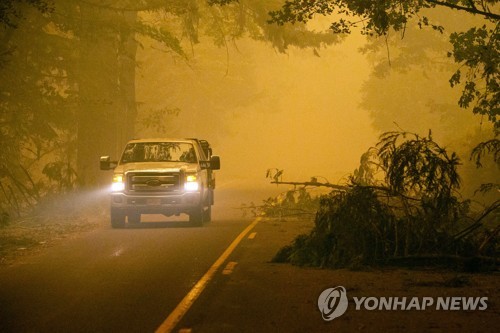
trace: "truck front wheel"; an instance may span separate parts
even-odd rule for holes
[[[204,213],[203,206],[201,206],[194,209],[189,214],[189,221],[192,226],[196,226],[198,227],[203,225],[204,217]]]
[[[211,222],[211,205],[208,205],[207,209],[203,211],[204,217],[204,222]]]
[[[110,214],[111,224],[112,228],[123,228],[125,224],[125,214],[117,209],[111,208]]]

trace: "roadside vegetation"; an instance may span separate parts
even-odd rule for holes
[[[81,191],[77,193],[68,193],[64,196],[57,195],[52,198],[48,195],[31,210],[19,217],[14,218],[0,227],[0,266],[13,264],[25,257],[38,253],[46,248],[51,247],[68,238],[75,237],[81,233],[90,231],[103,226],[107,222],[109,203],[105,192],[89,191]]]
[[[334,189],[330,193],[319,198],[319,207],[316,213],[314,227],[310,233],[298,236],[293,243],[279,251],[273,260],[277,262],[289,262],[294,264],[335,268],[385,264],[424,265],[436,265],[471,271],[496,269],[497,265],[500,200],[493,201],[487,207],[477,208],[473,201],[461,198],[459,191],[461,181],[457,169],[461,159],[454,153],[450,153],[433,140],[431,132],[426,136],[403,132],[387,132],[382,135],[376,147],[370,149],[361,157],[361,164],[348,179],[347,183]],[[267,199],[262,210],[263,214],[273,216],[273,202]],[[498,191],[498,184],[487,184],[478,191]],[[301,201],[294,201],[299,211]],[[496,164],[500,163],[498,156],[494,156]]]
[[[338,43],[357,31],[370,38],[362,51],[372,59],[373,73],[365,87],[361,107],[371,113],[374,129],[383,133],[394,119],[403,115],[407,123],[434,128],[439,123],[465,150],[474,147],[472,158],[479,166],[492,157],[495,165],[470,171],[465,180],[498,177],[499,149],[499,18],[496,1],[324,1],[202,0],[178,2],[112,0],[104,4],[97,1],[5,0],[0,7],[0,39],[3,51],[0,55],[0,203],[0,231],[24,223],[25,219],[47,209],[47,203],[103,187],[109,177],[99,173],[97,161],[100,155],[119,151],[125,142],[136,135],[140,126],[163,133],[170,131],[168,117],[183,112],[176,104],[157,110],[141,110],[135,85],[141,64],[137,59],[137,50],[153,45],[183,66],[196,59],[194,46],[205,40],[226,49],[238,40],[247,38],[266,42],[278,52],[287,52],[287,48],[308,49],[320,57],[322,47]],[[336,185],[313,178],[309,182],[292,184],[293,189],[276,198],[269,198],[262,206],[249,205],[248,209],[283,219],[290,215],[315,217],[316,226],[311,234],[297,239],[296,244],[281,252],[279,257],[296,263],[335,267],[366,263],[386,262],[416,256],[495,258],[497,252],[498,200],[490,200],[490,206],[482,207],[460,196],[459,157],[436,144],[430,132],[426,137],[400,131],[383,134],[378,145],[362,156],[361,165],[344,184]],[[227,110],[233,112],[253,98],[234,98],[235,90],[228,90],[210,99],[215,105],[203,113],[207,121]],[[314,31],[308,22],[318,16],[332,18],[332,33]],[[458,119],[458,109],[479,117],[483,131],[472,132],[468,127],[479,118]],[[480,186],[479,192],[498,198],[498,185],[493,181]],[[162,90],[169,91],[176,76],[162,78]],[[241,90],[258,95],[245,80],[239,78]],[[271,170],[268,175],[276,183],[282,182],[279,170]],[[310,189],[319,187],[332,192],[322,196],[312,194]],[[174,68],[166,68],[165,72],[171,74]],[[151,51],[151,59],[159,56]],[[222,128],[214,126],[214,133]],[[456,96],[448,91],[451,86]]]
[[[175,81],[174,68],[193,66],[199,56],[194,47],[203,42],[227,49],[229,44],[244,38],[265,41],[283,53],[289,45],[304,48],[317,48],[337,42],[339,38],[329,33],[313,31],[304,27],[277,27],[267,23],[267,14],[271,9],[266,1],[256,0],[236,8],[216,5],[216,1],[167,2],[154,0],[137,1],[115,0],[105,2],[72,0],[3,0],[0,6],[0,71],[2,78],[0,85],[0,215],[0,228],[29,214],[47,201],[100,187],[108,181],[108,175],[99,172],[97,160],[101,155],[118,153],[129,139],[135,138],[141,126],[151,133],[157,131],[162,134],[171,132],[169,120],[182,111],[177,105],[168,105],[159,110],[142,110],[140,101],[136,99],[136,78],[141,70],[155,62],[143,64],[137,59],[138,49],[145,49],[151,58],[173,58],[173,67],[163,71],[172,77],[160,78],[155,74],[150,83]],[[224,109],[236,108],[226,101]],[[207,112],[206,119],[213,120],[214,114]],[[186,94],[194,94],[186,88]]]

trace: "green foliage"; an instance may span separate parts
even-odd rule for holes
[[[466,65],[466,74],[463,76],[461,71],[457,70],[450,80],[451,87],[459,84],[465,79],[464,89],[459,100],[460,107],[467,108],[475,101],[473,109],[473,113],[487,116],[490,122],[494,124],[496,132],[500,131],[500,119],[497,118],[500,114],[500,74],[498,64],[500,60],[499,51],[500,47],[499,30],[498,22],[494,28],[487,28],[486,24],[481,27],[474,27],[465,32],[456,32],[451,34],[450,41],[453,46],[453,51],[448,55],[454,58],[455,62]],[[484,87],[479,85],[484,81]]]
[[[278,182],[282,180],[282,177],[284,170],[280,170],[277,168],[273,168],[275,169],[268,169],[266,173],[266,178],[272,179],[274,182]]]
[[[245,215],[249,212],[254,216],[264,216],[283,220],[284,218],[295,217],[314,216],[315,213],[319,205],[319,197],[311,195],[311,194],[306,187],[295,187],[276,196],[263,200],[262,205],[256,205],[252,203],[248,205],[244,204],[240,207]]]
[[[360,18],[355,20],[347,19],[340,19],[332,23],[331,28],[335,33],[350,33],[352,28],[361,26],[363,34],[371,35],[374,34],[381,35],[386,33],[390,26],[397,31],[404,29],[408,19],[416,15],[422,7],[406,1],[366,1],[362,0],[352,1],[325,0],[313,1],[306,1],[295,0],[293,1],[286,1],[281,10],[270,13],[271,21],[279,24],[300,22],[305,22],[312,19],[317,14],[328,16],[336,13],[343,17],[353,17]]]
[[[471,156],[471,160],[475,161],[477,167],[482,167],[481,161],[485,155],[493,155],[493,160],[499,168],[500,166],[500,140],[496,139],[492,139],[481,143],[472,150]]]
[[[272,180],[272,183],[278,186],[283,184],[290,185],[294,187],[276,196],[263,200],[262,204],[257,206],[253,202],[249,205],[244,204],[240,207],[245,215],[249,211],[255,216],[264,216],[274,218],[278,218],[281,220],[287,217],[296,217],[313,216],[318,208],[320,199],[318,195],[312,194],[311,189],[329,184],[318,183],[317,178],[313,177],[310,182],[294,183],[288,183],[282,181],[284,170],[276,168],[267,169],[266,178]]]
[[[460,163],[459,159],[454,152],[450,157],[444,148],[440,147],[437,143],[432,140],[431,131],[428,137],[421,137],[416,134],[401,132],[387,132],[382,135],[380,141],[377,145],[378,149],[378,153],[386,172],[386,182],[392,190],[398,193],[414,193],[420,196],[426,196],[434,199],[443,194],[449,195],[452,190],[459,188],[460,178],[457,172],[457,167]],[[409,135],[412,139],[406,139]]]
[[[0,71],[2,78],[0,85],[0,146],[0,211],[11,216],[15,216],[36,205],[47,190],[40,176],[41,172],[49,157],[55,157],[60,151],[57,141],[68,131],[74,131],[72,124],[74,120],[74,82],[70,74],[76,69],[70,64],[74,57],[74,50],[70,43],[52,29],[50,16],[51,10],[42,10],[37,4],[42,5],[42,1],[29,1],[37,10],[25,5],[21,2],[10,2],[16,12],[23,13],[22,17],[16,25],[9,25],[0,28],[3,51],[0,57],[1,64]]]
[[[123,143],[134,135],[137,113],[135,95],[135,53],[140,40],[137,36],[152,38],[161,49],[181,57],[183,61],[190,61],[182,42],[186,40],[192,44],[199,43],[201,33],[222,46],[241,37],[248,37],[270,41],[283,51],[287,45],[318,46],[339,40],[332,35],[315,33],[304,28],[279,28],[267,24],[265,15],[271,7],[276,8],[281,1],[270,2],[258,0],[243,4],[227,1],[217,2],[201,0],[182,1],[133,0],[95,1],[25,0],[6,0],[0,2],[0,42],[2,46],[0,57],[0,71],[2,78],[0,85],[0,184],[0,210],[12,214],[36,204],[43,195],[58,191],[65,192],[74,189],[75,183],[93,185],[99,177],[96,158],[101,153],[113,153],[119,150]],[[156,117],[159,113],[152,112],[140,119],[144,124],[159,132],[166,132]],[[176,108],[168,107],[167,113]]]
[[[58,192],[63,193],[69,190],[73,189],[76,183],[77,176],[76,172],[70,163],[62,161],[57,161],[55,162],[50,162],[43,168],[42,173],[48,177],[52,181],[56,182],[57,186]]]
[[[177,117],[182,111],[178,108],[164,108],[157,110],[146,110],[143,112],[140,111],[136,122],[149,132],[151,136],[161,136],[168,132],[168,126],[170,122],[173,117]]]
[[[161,27],[152,26],[141,21],[136,21],[135,25],[133,30],[137,33],[151,38],[162,43],[164,45],[171,49],[175,53],[185,58],[187,57],[180,43],[180,40],[174,36],[171,32],[167,31],[165,28]]]
[[[23,18],[23,14],[20,9],[20,4],[24,3],[35,8],[42,13],[45,14],[52,12],[54,9],[54,5],[52,1],[38,0],[2,0],[0,3],[0,23],[9,28],[16,28],[18,25],[18,21]]]
[[[472,149],[482,141],[486,141],[473,150],[482,154],[472,156],[473,162],[477,162],[475,157],[480,157],[480,161],[489,162],[495,154],[494,150],[488,149],[478,150],[490,141],[491,135],[490,129],[494,127],[487,123],[488,117],[462,111],[456,101],[460,98],[464,83],[452,90],[444,77],[452,77],[459,67],[464,82],[467,75],[469,67],[456,65],[453,58],[443,59],[443,50],[450,48],[448,39],[451,31],[461,29],[466,30],[482,22],[479,18],[438,8],[435,17],[440,17],[440,23],[446,26],[447,30],[442,34],[426,29],[420,30],[413,24],[408,24],[403,40],[398,34],[388,33],[387,38],[371,39],[363,49],[364,53],[368,54],[374,63],[374,68],[372,74],[364,86],[362,107],[370,112],[374,127],[380,131],[386,131],[394,127],[394,122],[415,132],[423,132],[432,127],[439,140],[463,157],[470,155]],[[484,163],[482,170],[477,170],[474,164],[464,158],[461,169],[461,191],[464,196],[472,196],[476,188],[482,183],[497,181],[498,167],[492,163]],[[478,88],[484,87],[484,80],[478,75],[476,82]],[[487,197],[482,196],[481,200],[494,201],[491,191]],[[469,108],[471,112],[475,102],[471,102]],[[475,73],[480,76],[480,70]],[[493,149],[490,142],[488,146]]]
[[[379,164],[381,162],[377,160],[378,157],[376,148],[371,148],[361,156],[360,161],[360,166],[354,170],[353,174],[351,177],[352,182],[361,185],[372,185],[376,183],[376,178],[383,166]]]
[[[394,249],[388,242],[393,236],[393,226],[396,221],[389,208],[379,200],[376,190],[368,187],[356,186],[344,192],[334,192],[321,198],[315,221],[315,227],[309,235],[299,235],[292,245],[284,248],[277,254],[274,260],[280,262],[289,262],[300,265],[327,267],[344,267],[370,263],[385,258],[393,253]]]
[[[33,206],[40,198],[40,185],[34,182],[27,169],[20,165],[13,164],[10,160],[0,163],[0,213],[9,215],[14,214],[19,215],[25,209]]]
[[[313,215],[318,206],[319,200],[317,197],[313,197],[303,186],[301,188],[289,190],[275,197],[271,197],[264,201],[262,206],[260,207],[259,211],[261,215],[269,217],[277,217],[281,219],[285,217],[296,216]]]
[[[254,0],[245,2],[233,0],[211,0],[207,2],[211,7],[211,15],[207,31],[207,35],[220,37],[218,45],[225,46],[227,42],[226,39],[231,41],[244,36],[248,36],[254,39],[268,42],[280,52],[286,52],[290,45],[301,48],[319,48],[324,45],[330,45],[340,41],[341,37],[327,33],[308,30],[305,24],[298,24],[294,26],[278,26],[269,24],[268,16],[269,12],[282,5],[282,0]]]
[[[389,1],[367,0],[318,0],[312,1],[286,0],[281,9],[270,13],[271,22],[279,24],[302,22],[307,22],[317,15],[329,16],[336,13],[340,18],[331,25],[334,32],[351,33],[351,28],[361,26],[363,33],[370,35],[374,34],[381,35],[386,34],[391,27],[396,31],[404,30],[408,22],[415,17],[420,17],[419,25],[426,26],[431,24],[429,18],[420,14],[423,9],[439,7],[447,7],[477,15],[480,15],[489,20],[498,20],[500,16],[493,12],[491,7],[495,4],[479,0],[469,1],[437,1],[431,0],[409,1],[399,0]],[[433,26],[438,30],[438,26]]]
[[[362,165],[352,177],[345,191],[336,191],[321,198],[315,221],[315,226],[309,235],[300,235],[293,244],[281,250],[276,256],[275,261],[287,261],[295,264],[331,267],[349,267],[385,263],[393,258],[428,255],[496,255],[496,233],[491,229],[499,227],[494,221],[500,205],[496,202],[476,217],[470,209],[470,202],[461,200],[455,195],[460,181],[456,170],[460,159],[454,154],[450,155],[429,136],[425,137],[405,132],[389,132],[382,135],[374,155],[374,148],[361,159]],[[383,178],[368,176],[375,170],[383,170]],[[378,167],[361,173],[369,162]],[[365,179],[364,183],[357,183],[361,179]]]

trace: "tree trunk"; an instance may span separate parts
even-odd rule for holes
[[[123,122],[120,127],[120,131],[117,140],[118,154],[120,154],[126,142],[134,137],[135,131],[135,123],[137,116],[135,85],[135,76],[137,43],[135,39],[135,35],[133,31],[130,27],[135,23],[137,16],[137,12],[128,12],[123,15],[125,21],[123,27],[120,32],[119,72],[119,80],[120,100],[122,104],[120,118]]]
[[[136,113],[135,100],[135,57],[136,45],[130,25],[136,20],[136,12],[127,14],[80,3],[81,20],[79,77],[79,106],[78,111],[77,166],[79,185],[85,187],[109,184],[109,173],[100,172],[98,167],[99,157],[103,155],[110,155],[112,159],[118,158],[123,145],[133,134]]]

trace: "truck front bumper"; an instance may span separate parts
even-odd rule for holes
[[[111,205],[112,209],[120,210],[127,214],[130,213],[155,214],[162,214],[171,215],[183,213],[188,213],[201,205],[201,194],[198,192],[185,192],[181,193],[156,195],[152,194],[131,195],[126,193],[119,192],[111,194]]]

